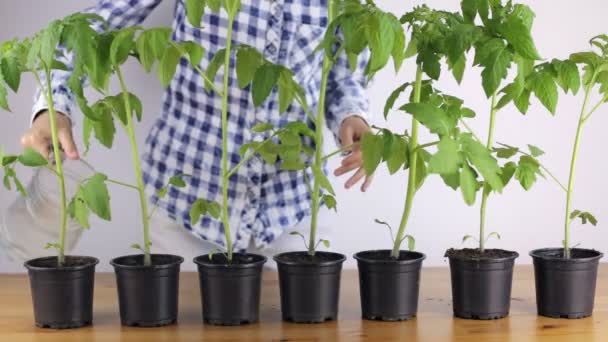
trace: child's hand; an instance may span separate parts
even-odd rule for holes
[[[351,152],[342,161],[341,166],[334,171],[334,176],[340,176],[357,169],[357,171],[345,182],[345,188],[349,189],[363,179],[365,179],[361,187],[361,191],[364,192],[368,189],[371,184],[373,179],[373,175],[367,175],[362,166],[363,164],[362,153],[358,145],[345,150]],[[346,147],[360,141],[364,134],[364,133],[372,131],[367,122],[357,115],[346,118],[342,123],[339,134],[342,147]]]
[[[45,111],[38,115],[34,121],[30,129],[22,136],[21,141],[23,148],[32,148],[46,158],[49,156],[51,143],[51,131],[50,114]],[[60,144],[68,159],[76,160],[80,158],[72,133],[72,127],[70,119],[61,113],[57,112],[55,116],[56,120],[58,139]]]

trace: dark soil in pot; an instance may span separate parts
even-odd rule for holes
[[[199,256],[193,260],[198,266],[203,314],[203,321],[208,324],[219,325],[242,325],[257,322],[259,318],[262,274],[263,266],[268,259],[264,256],[253,254],[244,254],[234,253],[232,261],[229,265],[226,254],[216,254],[210,259],[208,255]]]
[[[362,315],[363,319],[389,321],[397,321],[413,319],[417,315],[420,281],[420,271],[425,255],[417,252],[400,251],[399,257],[395,259],[391,257],[392,250],[373,250],[356,253],[353,257],[358,261]]]
[[[454,316],[461,318],[483,320],[499,319],[508,316],[510,308],[512,283],[514,260],[520,255],[516,252],[499,249],[487,249],[482,253],[477,249],[449,249],[444,255],[449,258],[450,263],[453,309]]]
[[[175,323],[178,317],[178,302],[180,266],[184,260],[181,256],[152,254],[152,266],[143,266],[144,255],[135,255],[125,256],[113,259],[111,263],[115,270],[117,283],[121,320],[122,324],[128,326],[151,327],[163,326]]]
[[[342,265],[346,258],[343,254],[327,252],[316,252],[315,256],[311,256],[306,252],[291,252],[277,255],[274,258],[278,265],[282,313],[283,320],[299,323],[319,323],[336,319],[338,315],[339,296]]]
[[[99,262],[97,258],[81,256],[65,256],[65,266],[57,267],[57,257],[45,257],[31,260],[24,263],[29,274],[36,326],[43,328],[62,329],[77,328],[93,324],[92,320],[95,267]]]
[[[593,311],[599,259],[603,257],[603,253],[593,250],[576,248],[571,250],[571,258],[567,259],[563,258],[563,248],[547,248],[530,251],[534,264],[536,290],[537,308],[539,315],[555,318],[582,318],[591,316]]]

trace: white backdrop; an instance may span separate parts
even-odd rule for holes
[[[553,182],[541,180],[528,194],[514,183],[501,196],[493,196],[488,204],[487,230],[501,232],[502,240],[492,240],[489,246],[516,250],[521,254],[518,263],[529,263],[528,251],[537,247],[559,246],[562,239],[563,213],[566,195]],[[385,169],[380,169],[372,188],[366,193],[338,191],[339,214],[324,213],[321,225],[332,226],[340,233],[333,238],[333,249],[350,255],[359,250],[391,247],[387,231],[373,223],[374,217],[386,220],[397,226],[403,206],[406,175],[389,176]],[[438,177],[432,176],[418,193],[409,225],[409,233],[416,237],[418,250],[428,254],[424,265],[446,265],[442,254],[448,247],[460,247],[463,234],[475,234],[478,224],[478,204],[468,208],[463,202],[459,193],[447,188]],[[536,102],[525,118],[510,105],[498,114],[496,136],[497,141],[523,146],[528,143],[541,146],[547,153],[542,160],[563,182],[567,181],[569,162],[581,98],[561,95],[557,113],[554,118]],[[601,0],[582,0],[573,5],[571,0],[521,1],[530,5],[537,15],[533,33],[538,48],[544,58],[565,57],[570,53],[588,48],[588,39],[597,34],[607,32],[605,15],[608,11],[608,2]],[[597,227],[573,225],[572,242],[603,251],[608,240],[605,194],[608,188],[608,162],[604,161],[607,136],[603,132],[608,125],[608,105],[595,115],[585,129],[579,160],[574,207],[593,212],[600,222]],[[99,257],[105,269],[109,258],[132,252],[128,246],[139,239],[140,227],[136,194],[115,187],[112,191],[114,221],[110,223],[95,221],[93,229],[85,234],[76,252]],[[32,34],[51,20],[86,7],[95,1],[54,1],[51,7],[48,2],[32,0],[2,0],[0,4],[0,41]],[[400,84],[413,78],[414,68],[410,60],[398,75],[390,68],[379,74],[369,90],[375,124],[402,130],[410,125],[410,119],[401,113],[393,113],[386,124],[381,115],[386,96]],[[19,137],[28,128],[34,81],[29,77],[24,80],[22,95],[9,97],[14,113],[1,113],[0,141],[10,153],[19,151]],[[469,69],[460,87],[448,77],[438,85],[444,91],[465,99],[465,104],[478,112],[478,118],[470,123],[479,135],[485,137],[489,104],[481,89],[478,69]],[[125,70],[133,91],[141,97],[146,109],[145,121],[138,128],[138,139],[142,146],[148,130],[158,114],[162,90],[154,76],[146,75],[134,64]],[[129,151],[125,148],[111,152],[96,147],[88,158],[95,165],[103,165],[103,171],[118,179],[133,180]],[[459,6],[459,1],[403,1],[377,0],[378,5],[399,15],[415,5],[426,3],[432,6],[454,10]],[[174,1],[164,1],[144,24],[149,27],[170,24]],[[14,194],[0,189],[0,209],[4,210],[15,198]],[[128,146],[124,134],[118,134],[115,146]],[[0,272],[7,269],[0,261]],[[347,266],[355,266],[351,260]]]

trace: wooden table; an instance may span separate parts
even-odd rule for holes
[[[42,341],[56,342],[87,341],[101,342],[112,341],[309,341],[478,341],[484,342],[499,341],[569,341],[608,341],[608,264],[600,267],[594,317],[577,320],[561,320],[537,317],[535,306],[533,270],[530,266],[516,267],[510,318],[493,321],[475,321],[452,318],[449,270],[445,268],[424,268],[422,277],[419,314],[416,320],[392,323],[360,320],[357,271],[345,271],[343,277],[340,319],[335,322],[313,325],[302,325],[282,322],[280,316],[279,293],[276,272],[266,272],[264,280],[260,323],[241,327],[221,327],[202,325],[198,279],[195,273],[183,273],[181,280],[180,315],[178,325],[161,328],[123,328],[119,322],[114,274],[98,274],[95,291],[94,326],[80,329],[56,331],[34,327],[28,279],[25,275],[0,275],[0,342]]]

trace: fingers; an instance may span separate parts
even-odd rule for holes
[[[361,191],[364,192],[366,192],[371,185],[373,181],[374,176],[372,175],[366,177],[364,182],[361,187]]]
[[[40,154],[45,158],[47,158],[49,154],[49,141],[32,129],[31,128],[26,134],[22,136],[21,140],[21,144],[23,148],[31,148]]]
[[[334,175],[336,176],[340,176],[361,167],[362,163],[359,157],[359,162],[355,159],[350,159],[352,160],[347,163],[345,163],[346,159],[353,157],[355,155],[351,155],[343,160],[343,164],[334,171]]]
[[[67,128],[64,128],[58,131],[58,138],[61,145],[68,159],[77,160],[79,159],[79,154],[75,143],[72,134],[71,129]]]
[[[367,176],[366,175],[365,170],[362,168],[360,168],[350,179],[349,178],[345,184],[345,188],[348,189],[349,189],[356,184],[362,179]]]
[[[349,125],[343,125],[340,130],[339,134],[339,138],[342,146],[344,147],[352,145],[354,140],[354,132],[351,126]]]

